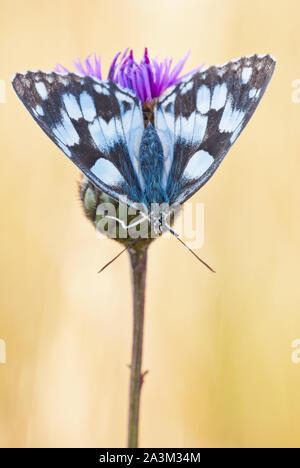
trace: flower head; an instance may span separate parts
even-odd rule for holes
[[[122,87],[131,89],[140,99],[144,105],[144,103],[158,97],[164,93],[166,89],[180,82],[183,78],[200,69],[202,65],[187,74],[180,76],[181,73],[190,53],[189,53],[172,67],[173,60],[167,58],[162,61],[158,59],[150,59],[147,48],[145,48],[144,55],[139,64],[134,58],[133,50],[126,49],[121,55],[120,51],[114,58],[108,72],[107,79],[115,82],[121,85]],[[95,53],[89,55],[83,62],[79,59],[73,63],[77,71],[82,74],[88,76],[94,76],[102,81],[101,58]],[[68,69],[58,63],[54,70],[59,73],[69,73]]]

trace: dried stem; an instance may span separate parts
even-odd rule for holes
[[[129,250],[130,256],[133,291],[133,332],[132,355],[130,370],[130,384],[129,407],[128,436],[128,448],[138,448],[138,443],[139,415],[141,389],[144,375],[141,371],[142,365],[143,336],[144,320],[145,291],[147,258],[147,246],[142,248]]]

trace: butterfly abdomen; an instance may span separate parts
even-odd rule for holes
[[[162,145],[158,135],[154,127],[149,123],[143,134],[140,147],[139,158],[141,175],[144,183],[144,193],[147,204],[168,202],[165,188],[163,186],[164,164],[164,158]]]

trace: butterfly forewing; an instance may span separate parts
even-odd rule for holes
[[[96,186],[113,197],[129,204],[134,204],[142,201],[143,196],[138,179],[138,160],[140,143],[144,129],[142,109],[139,99],[129,90],[125,90],[112,82],[104,82],[92,77],[84,77],[73,74],[60,75],[56,73],[28,72],[24,74],[17,74],[13,80],[13,85],[16,92],[36,121],[45,132],[82,171]]]
[[[253,55],[228,62],[224,65],[211,67],[182,81],[166,95],[159,99],[156,107],[155,120],[155,126],[163,145],[165,157],[166,189],[170,203],[182,203],[195,193],[212,175],[253,114],[271,78],[275,65],[274,59],[268,55],[263,56]]]

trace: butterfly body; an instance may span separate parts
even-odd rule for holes
[[[164,169],[164,157],[162,145],[158,135],[154,127],[149,122],[143,133],[139,153],[139,162],[141,178],[143,186],[144,198],[144,202],[149,210],[151,211],[151,205],[155,203],[161,204],[169,202],[164,181],[165,174]]]
[[[69,74],[34,72],[18,73],[13,79],[13,85],[17,94],[42,129],[79,168],[97,188],[123,203],[135,207],[143,205],[148,213],[152,214],[152,204],[182,204],[204,185],[213,174],[253,114],[271,78],[275,65],[274,59],[268,55],[253,55],[228,62],[223,65],[211,67],[186,78],[157,99],[153,105],[153,115],[145,127],[145,118],[141,102],[131,90],[123,88],[112,81],[101,81],[94,77]],[[165,206],[159,213],[159,220],[167,214]]]

